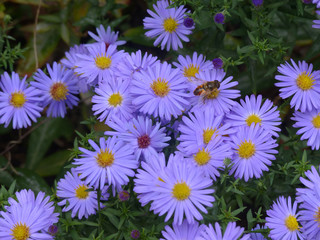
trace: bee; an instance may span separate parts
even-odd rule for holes
[[[200,85],[195,89],[193,93],[197,96],[201,96],[203,103],[204,103],[206,99],[211,99],[215,98],[218,92],[219,86],[220,88],[220,82],[217,80],[213,80],[215,81],[209,81],[205,83]]]

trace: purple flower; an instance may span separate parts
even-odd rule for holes
[[[50,196],[45,197],[45,192],[39,192],[36,198],[32,191],[24,189],[19,192],[16,192],[16,196],[17,200],[11,198],[7,199],[10,205],[6,207],[6,212],[0,210],[0,235],[1,239],[5,240],[9,240],[13,239],[20,240],[54,239],[54,237],[48,233],[48,230],[51,225],[58,222],[59,213],[54,213],[54,203],[50,201]]]
[[[274,136],[279,137],[278,133],[281,129],[276,126],[279,126],[281,122],[279,111],[277,109],[270,100],[266,99],[262,105],[262,96],[260,95],[256,96],[251,94],[250,99],[249,96],[245,96],[245,101],[241,99],[240,104],[238,103],[234,106],[230,114],[228,114],[226,122],[230,123],[230,125],[235,126],[249,126],[253,124],[260,126],[264,129],[269,132]]]
[[[3,91],[0,91],[0,124],[5,124],[5,127],[9,127],[8,126],[12,120],[14,130],[15,128],[24,128],[31,125],[31,121],[36,122],[37,118],[41,116],[40,112],[41,112],[43,108],[39,106],[41,103],[42,99],[40,96],[41,92],[33,87],[28,85],[25,81],[27,76],[25,76],[21,81],[18,74],[13,71],[11,78],[8,73],[4,71],[4,73],[1,77],[0,87]]]
[[[300,232],[300,228],[299,223],[300,219],[299,217],[300,213],[297,213],[297,203],[295,200],[292,206],[291,197],[286,198],[281,196],[272,205],[270,210],[267,210],[266,227],[271,229],[269,236],[273,239],[282,239],[295,240],[299,237],[301,239],[305,239]]]
[[[250,233],[251,240],[268,240],[260,233]],[[254,229],[251,230],[255,230],[266,229],[265,225],[264,227],[260,227],[259,223]]]
[[[274,155],[278,153],[278,151],[274,149],[278,146],[275,139],[273,139],[269,132],[264,130],[258,126],[253,124],[249,127],[238,127],[236,134],[230,135],[231,141],[229,142],[235,153],[232,159],[233,164],[231,168],[230,174],[235,173],[235,178],[242,178],[246,181],[253,177],[260,178],[263,171],[268,171],[268,167],[266,167],[271,165],[271,161],[276,159]]]
[[[259,7],[263,5],[263,0],[252,0],[253,5],[256,5],[254,6]]]
[[[311,4],[312,2],[312,0],[303,0],[303,3],[307,4]]]
[[[165,133],[165,128],[160,128],[160,123],[156,122],[155,124],[152,124],[152,120],[150,118],[143,116],[139,116],[126,123],[125,125],[123,122],[127,122],[114,118],[106,124],[116,131],[106,131],[105,134],[108,135],[113,135],[117,136],[120,140],[124,141],[129,148],[133,151],[138,161],[143,154],[143,160],[148,161],[150,155],[156,154],[159,152],[161,152],[164,147],[168,146],[167,142],[171,139]]]
[[[301,209],[300,212],[300,219],[302,227],[302,232],[305,237],[305,239],[320,239],[320,230],[319,226],[320,218],[320,186],[318,185],[314,185],[314,187],[313,191],[307,191],[299,197],[302,201],[299,207]]]
[[[132,86],[131,91],[133,94],[133,104],[137,107],[140,112],[169,120],[173,117],[177,118],[182,112],[188,104],[188,100],[184,99],[188,96],[185,92],[187,87],[184,83],[184,78],[179,73],[179,69],[172,69],[171,64],[165,63],[156,63],[153,68],[149,68],[145,71],[137,72],[137,73],[132,81]]]
[[[198,222],[197,222],[190,224],[189,224],[185,219],[181,225],[175,224],[172,225],[172,229],[169,225],[165,226],[165,231],[160,232],[164,238],[160,238],[160,240],[197,240],[199,237],[205,226],[206,225],[201,224],[200,227]]]
[[[56,233],[58,232],[58,227],[55,225],[50,225],[48,229],[48,233],[53,236],[57,234]]]
[[[183,23],[185,27],[190,28],[194,26],[194,22],[192,18],[188,17],[184,19]]]
[[[196,152],[200,148],[205,147],[219,135],[224,141],[228,139],[226,136],[231,134],[235,132],[231,127],[229,123],[224,123],[224,115],[215,116],[212,111],[206,111],[198,110],[192,113],[189,113],[188,117],[183,115],[182,122],[177,129],[180,131],[180,135],[177,139],[180,143],[176,148],[187,156],[190,156]]]
[[[214,227],[213,228],[211,224],[202,231],[201,235],[202,236],[196,240],[233,240],[237,239],[242,240],[250,240],[250,236],[249,234],[245,234],[241,237],[242,233],[243,235],[244,228],[238,227],[235,222],[229,222],[224,233],[222,234],[221,228],[218,222],[216,222]]]
[[[181,49],[183,46],[181,40],[188,42],[189,40],[186,35],[191,34],[193,27],[187,27],[183,24],[186,16],[186,10],[183,5],[177,8],[168,8],[169,4],[167,0],[161,0],[153,5],[155,13],[148,9],[147,11],[152,17],[146,17],[143,21],[145,29],[149,30],[144,34],[148,37],[154,38],[157,37],[153,45],[156,46],[161,42],[161,49],[163,50],[166,45],[166,49],[168,52],[172,46],[172,50],[178,50],[179,46]]]
[[[218,58],[216,58],[212,60],[213,65],[215,69],[221,69],[223,67],[223,63],[222,59]]]
[[[75,169],[80,173],[80,179],[84,179],[85,183],[97,189],[104,189],[105,184],[110,185],[116,189],[120,189],[122,185],[126,185],[129,181],[129,177],[133,177],[135,173],[132,171],[138,167],[138,161],[136,161],[132,150],[122,141],[115,137],[111,137],[106,140],[102,136],[100,139],[100,144],[98,145],[93,141],[91,139],[88,141],[94,151],[92,151],[79,147],[79,150],[84,154],[80,154],[80,158],[75,160],[74,164],[79,166]]]
[[[186,79],[191,82],[195,81],[196,74],[205,70],[212,69],[213,67],[212,63],[210,61],[206,61],[205,57],[202,54],[198,55],[198,53],[194,52],[192,56],[192,58],[188,55],[185,57],[181,55],[179,55],[177,59],[178,63],[173,61],[173,65],[180,69],[181,72]]]
[[[196,150],[192,156],[186,158],[186,160],[190,162],[197,170],[202,172],[206,177],[210,177],[214,180],[221,175],[217,169],[223,168],[224,164],[224,158],[231,158],[232,154],[229,144],[223,143],[220,136],[216,137],[210,141],[206,147],[198,148],[194,148]]]
[[[287,61],[285,64],[281,64],[278,68],[278,71],[283,75],[276,75],[274,78],[280,82],[275,83],[275,86],[280,87],[280,96],[284,99],[293,96],[290,102],[291,107],[303,112],[310,111],[315,108],[320,108],[320,101],[317,100],[320,99],[320,71],[312,71],[313,67],[312,63],[309,65],[304,61],[298,62],[298,66],[291,58],[292,67]]]
[[[122,45],[126,43],[126,41],[117,41],[118,36],[118,32],[112,32],[110,26],[107,27],[107,30],[104,28],[102,24],[98,27],[100,28],[96,28],[98,35],[96,35],[93,33],[89,31],[88,34],[95,40],[100,43],[105,43],[105,44],[106,51],[111,44],[116,45]]]
[[[213,207],[212,203],[215,199],[211,194],[215,191],[211,187],[213,183],[211,179],[206,177],[199,171],[191,166],[190,164],[186,163],[181,154],[177,154],[174,162],[168,164],[165,171],[160,172],[159,179],[157,183],[158,187],[153,189],[156,193],[150,208],[156,214],[162,215],[167,213],[165,221],[168,221],[174,214],[173,224],[182,224],[185,218],[189,224],[196,222],[194,220],[203,220],[203,215],[199,212],[209,213],[204,206]]]
[[[222,115],[229,112],[232,107],[237,103],[231,99],[239,98],[240,94],[240,91],[235,89],[229,89],[239,84],[237,81],[230,82],[234,78],[231,76],[225,79],[224,78],[226,74],[222,69],[213,69],[200,72],[195,77],[199,79],[198,83],[194,83],[192,89],[189,89],[193,92],[198,87],[209,82],[217,80],[220,84],[219,88],[214,88],[212,91],[203,93],[199,95],[194,95],[190,98],[190,102],[192,106],[191,112],[199,109],[205,111],[212,111],[216,115]]]
[[[102,121],[106,121],[110,120],[114,116],[119,118],[120,120],[127,121],[133,118],[134,109],[132,105],[132,97],[130,91],[130,83],[128,79],[124,80],[119,77],[111,76],[105,84],[101,84],[100,86],[95,88],[95,94],[92,98],[92,104],[93,102],[92,110],[94,111],[94,115],[99,115],[98,119],[102,122]]]
[[[43,107],[49,106],[47,110],[47,116],[58,117],[64,117],[66,113],[66,107],[73,108],[73,106],[77,105],[79,100],[75,95],[78,94],[77,78],[74,75],[72,70],[68,70],[60,64],[54,62],[52,68],[47,63],[48,76],[40,69],[35,73],[34,78],[37,81],[31,82],[31,85],[40,90],[43,97]]]
[[[108,82],[108,79],[111,78],[115,71],[117,71],[117,66],[124,56],[126,55],[123,50],[117,51],[117,45],[110,45],[107,50],[105,44],[101,43],[95,43],[97,44],[92,44],[88,46],[89,54],[78,54],[79,59],[80,59],[77,63],[77,67],[75,70],[76,73],[87,79],[88,84],[98,81],[99,85],[104,84],[102,83]]]
[[[225,17],[223,13],[217,13],[214,17],[214,21],[219,24],[224,24]]]
[[[301,135],[302,133],[301,140],[303,140],[307,139],[307,145],[312,147],[310,148],[317,150],[320,148],[320,109],[316,110],[315,110],[304,112],[302,113],[298,111],[294,112],[294,117],[291,119],[297,122],[293,125],[293,127],[297,128],[301,128],[297,131],[297,134]]]
[[[65,178],[60,179],[57,185],[57,196],[62,199],[57,205],[65,207],[61,210],[64,212],[72,211],[71,217],[73,218],[77,215],[80,220],[83,216],[88,219],[89,215],[95,214],[98,208],[97,191],[90,191],[90,186],[80,179],[77,172],[75,168],[71,168],[71,172],[67,172],[64,177]]]

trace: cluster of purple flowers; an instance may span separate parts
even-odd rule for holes
[[[313,64],[308,64],[304,61],[299,61],[297,65],[291,58],[291,64],[287,62],[279,66],[278,70],[281,75],[276,75],[275,78],[279,81],[275,85],[280,88],[280,96],[284,99],[291,97],[290,106],[295,109],[292,120],[296,121],[293,127],[298,128],[297,134],[302,134],[301,139],[302,140],[308,139],[307,145],[314,149],[318,150],[320,146],[320,75],[320,71],[313,71]]]
[[[98,190],[102,200],[108,200],[110,188],[115,196],[118,191],[120,199],[127,199],[130,194],[122,189],[134,178],[134,190],[142,206],[150,203],[150,210],[159,216],[166,215],[165,221],[173,220],[173,227],[166,226],[162,234],[165,239],[264,239],[261,234],[243,234],[244,228],[237,227],[235,222],[229,223],[223,233],[219,224],[199,225],[198,221],[202,220],[207,207],[212,207],[214,200],[214,183],[220,175],[219,171],[230,166],[230,175],[245,181],[262,176],[275,159],[280,120],[279,112],[270,100],[255,95],[247,96],[239,102],[234,101],[240,97],[240,91],[234,88],[239,84],[222,69],[223,63],[220,58],[209,61],[201,54],[194,52],[192,56],[179,55],[176,63],[160,62],[155,56],[139,51],[130,54],[117,48],[126,42],[118,40],[118,34],[100,25],[96,34],[89,32],[95,43],[72,47],[60,64],[47,65],[48,75],[39,69],[29,85],[14,72],[11,77],[6,73],[1,76],[0,109],[0,123],[7,125],[12,121],[14,128],[28,127],[39,115],[44,108],[48,117],[65,117],[67,107],[71,108],[79,103],[76,94],[94,89],[92,110],[97,119],[112,128],[98,142],[88,140],[89,149],[80,147],[81,155],[73,160],[74,167],[57,183],[57,196],[61,200],[58,204],[64,212],[72,211],[71,216],[81,218],[94,214],[103,204],[98,205]],[[315,149],[320,149],[320,71],[312,71],[312,66],[302,62],[296,63],[292,60],[292,66],[288,63],[277,68],[281,74],[276,76],[282,99],[292,96],[291,106],[295,108],[294,119],[303,139],[308,139],[308,145]],[[299,200],[302,204],[301,218],[297,212],[297,201],[291,206],[291,199],[279,198],[267,213],[266,226],[271,229],[270,235],[271,239],[291,239],[320,236],[313,221],[319,222],[320,208],[320,178],[314,170],[308,173],[310,180],[301,180],[307,188],[298,190]],[[33,213],[24,210],[22,215],[10,221],[23,207],[26,197],[33,205],[34,193],[22,191],[21,198],[17,192],[18,202],[11,200],[6,212],[1,212],[0,236],[10,240],[12,235],[17,239],[32,239],[32,234],[47,234],[49,226],[57,222],[57,214],[53,213],[52,205],[39,192]],[[187,42],[194,26],[192,19],[187,16],[185,7],[171,8],[168,1],[160,0],[153,6],[156,12],[148,11],[151,16],[143,19],[147,37],[156,37],[155,45],[161,44],[161,49],[176,50],[183,47],[181,40]],[[170,150],[171,154],[166,158],[162,150],[173,140],[178,140],[177,147]],[[35,226],[23,214],[36,214],[34,218],[41,215],[42,223]],[[217,14],[214,20],[218,23],[223,23],[225,17]],[[255,6],[261,6],[264,1],[252,1]],[[302,234],[298,222],[302,223]]]

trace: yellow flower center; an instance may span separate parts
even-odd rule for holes
[[[22,224],[21,222],[19,223],[14,225],[13,229],[11,229],[12,233],[9,235],[12,235],[13,238],[11,239],[18,240],[26,240],[30,237],[29,226],[28,228],[26,224]]]
[[[320,227],[320,207],[318,207],[318,209],[315,214],[314,217],[316,222],[318,222],[318,227]]]
[[[313,117],[312,122],[313,126],[316,128],[320,128],[320,114],[316,115],[318,116]]]
[[[51,97],[56,101],[58,101],[65,100],[67,95],[68,95],[68,90],[67,86],[64,83],[58,82],[56,83],[55,83],[51,86],[50,91]]]
[[[255,146],[251,141],[250,139],[249,142],[246,140],[240,144],[238,150],[237,148],[238,152],[238,153],[241,158],[243,158],[247,159],[254,155],[254,154],[256,150],[255,151]]]
[[[164,30],[170,33],[174,32],[174,30],[175,32],[179,24],[178,23],[176,20],[170,17],[170,18],[165,19],[163,23]]]
[[[292,232],[300,229],[299,228],[299,227],[296,217],[292,216],[293,215],[289,215],[285,220],[285,224],[288,229]]]
[[[308,90],[312,89],[315,81],[311,75],[311,73],[306,74],[306,72],[301,73],[297,78],[296,81],[297,86],[302,90]]]
[[[199,66],[196,65],[195,67],[193,64],[189,64],[189,66],[184,68],[184,76],[188,78],[195,77],[195,75],[199,73]]]
[[[26,99],[24,93],[23,93],[19,91],[20,92],[15,92],[11,94],[10,104],[14,107],[17,108],[21,108],[24,104],[26,101]]]
[[[198,151],[197,154],[193,155],[194,159],[198,165],[202,166],[203,165],[207,164],[208,162],[211,158],[210,154],[206,151],[204,149],[203,147],[203,149]]]
[[[112,61],[109,55],[108,57],[105,56],[97,56],[95,59],[95,63],[98,68],[102,69],[106,69],[110,67],[111,65]]]
[[[114,155],[110,149],[110,151],[106,148],[104,151],[102,150],[98,153],[96,157],[97,161],[97,162],[99,166],[105,168],[103,167],[111,166],[113,164],[114,160]]]
[[[203,141],[206,145],[207,144],[211,141],[213,134],[218,130],[216,129],[208,128],[205,130],[203,130]]]
[[[181,201],[186,199],[190,196],[191,190],[188,185],[184,182],[180,183],[176,183],[173,188],[172,190],[173,198],[174,196],[177,200]]]
[[[83,185],[79,185],[77,189],[76,190],[76,197],[79,199],[86,199],[88,197],[89,193],[90,192],[85,191],[89,188],[87,186]]]
[[[108,101],[111,106],[115,107],[119,105],[121,105],[123,99],[120,93],[115,93],[113,94],[109,97]]]
[[[252,123],[255,123],[255,126],[258,122],[260,126],[261,124],[262,119],[258,116],[256,114],[252,114],[248,116],[246,120],[247,125],[250,126],[251,126]]]
[[[155,79],[151,85],[151,87],[155,94],[156,95],[160,97],[164,97],[164,96],[168,95],[168,94],[170,90],[168,82],[164,79],[158,78],[156,81]]]

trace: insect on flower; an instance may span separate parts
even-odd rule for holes
[[[220,82],[217,80],[213,80],[215,81],[209,81],[202,84],[197,87],[194,91],[194,95],[200,95],[203,102],[204,103],[206,99],[214,98],[217,94],[219,92],[218,88],[220,87]]]

